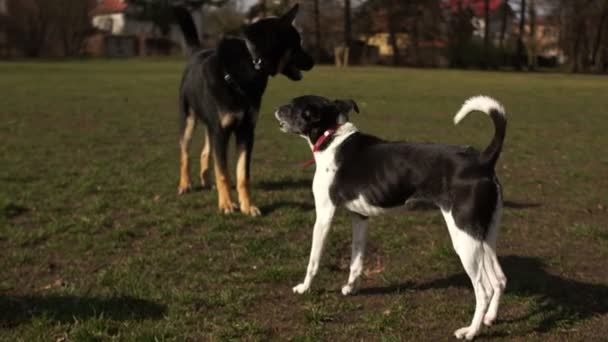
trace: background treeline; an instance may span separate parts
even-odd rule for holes
[[[332,63],[336,47],[349,47],[351,51],[350,59],[353,64],[385,64],[430,67],[440,66],[466,68],[510,68],[520,70],[536,70],[548,67],[557,67],[574,72],[606,72],[608,68],[608,0],[307,0],[301,2],[301,12],[297,20],[306,47],[312,51],[318,61]],[[175,40],[179,35],[170,35],[175,28],[169,7],[178,4],[187,6],[199,14],[198,21],[203,40],[211,47],[223,34],[238,34],[240,24],[265,16],[280,13],[297,1],[290,0],[141,0],[0,0],[0,56],[45,57],[73,57],[87,54],[85,47],[87,39],[104,29],[94,25],[94,17],[99,14],[97,8],[105,1],[124,4],[124,16],[130,20],[149,23],[147,35]]]

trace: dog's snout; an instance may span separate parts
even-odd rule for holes
[[[278,106],[277,112],[276,110],[277,115],[288,115],[291,111],[291,109],[289,105],[284,105],[279,107]]]

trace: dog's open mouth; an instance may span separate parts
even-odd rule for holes
[[[279,117],[279,111],[275,112],[275,117],[278,121],[280,130],[283,132],[288,133],[289,131],[289,125]]]
[[[297,81],[301,80],[303,78],[303,74],[302,73],[298,67],[292,64],[288,64],[290,65],[287,65],[284,71],[284,73],[288,78],[292,80]]]
[[[288,128],[286,124],[284,122],[280,121],[279,122],[279,127],[281,131],[286,133],[288,132]]]

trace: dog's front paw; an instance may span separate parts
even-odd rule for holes
[[[200,180],[202,188],[211,188],[213,187],[210,181],[209,172],[210,171],[206,170],[200,172]]]
[[[253,205],[249,205],[247,206],[241,205],[240,209],[242,213],[254,217],[260,216],[261,214],[261,212],[259,208]]]
[[[218,206],[219,207],[219,211],[223,214],[232,214],[238,208],[236,204],[229,200],[225,200],[227,201],[220,202]]]
[[[179,186],[178,187],[178,192],[177,190],[178,195],[182,195],[190,191],[191,187],[191,186],[190,182],[180,182]]]
[[[355,286],[347,284],[348,285],[343,286],[341,290],[342,294],[345,296],[351,295],[356,293],[357,292],[357,288]]]
[[[308,291],[309,288],[310,287],[303,283],[302,283],[294,287],[293,288],[293,293],[298,294],[302,294]]]
[[[471,340],[477,335],[478,331],[469,326],[468,327],[464,327],[459,329],[454,332],[455,337],[459,339],[462,339]]]

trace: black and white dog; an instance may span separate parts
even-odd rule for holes
[[[482,324],[491,325],[496,317],[500,299],[506,285],[506,279],[496,255],[496,242],[502,206],[501,187],[495,175],[494,167],[500,155],[506,131],[505,111],[499,103],[489,97],[479,96],[467,100],[454,118],[455,125],[471,111],[482,111],[491,117],[495,127],[495,134],[489,146],[482,153],[470,147],[435,144],[419,144],[387,141],[360,132],[348,119],[349,112],[359,110],[353,100],[331,100],[316,96],[302,96],[279,108],[275,114],[282,131],[297,134],[305,138],[313,150],[316,169],[312,186],[316,211],[311,252],[304,282],[293,288],[294,293],[302,294],[308,290],[318,269],[323,248],[336,209],[342,206],[352,213],[352,253],[348,283],[341,289],[344,296],[355,292],[362,269],[368,224],[367,218],[405,205],[407,201],[417,199],[433,202],[439,207],[445,219],[454,248],[472,282],[476,299],[476,308],[471,324],[455,331],[455,337],[473,339],[479,332]]]
[[[180,111],[180,179],[177,194],[183,194],[191,188],[188,151],[193,132],[198,120],[204,124],[206,132],[204,145],[200,159],[200,176],[203,187],[209,186],[209,161],[211,152],[214,159],[215,180],[218,193],[218,208],[223,213],[232,213],[238,206],[231,200],[227,156],[228,142],[231,134],[235,134],[237,149],[237,190],[241,212],[253,216],[260,215],[260,210],[252,203],[249,188],[251,154],[254,142],[254,132],[261,102],[269,77],[282,74],[294,81],[302,79],[302,70],[310,70],[314,64],[313,60],[302,48],[300,35],[292,24],[298,12],[297,4],[281,17],[264,18],[243,28],[243,37],[226,37],[220,40],[215,50],[201,50],[196,27],[188,10],[180,6],[173,9],[188,45],[193,53],[182,77],[179,101]]]

